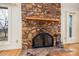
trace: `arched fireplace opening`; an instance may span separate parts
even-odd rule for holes
[[[44,33],[41,33],[37,34],[34,38],[33,36],[32,43],[32,47],[35,48],[45,47],[49,47],[54,46],[54,43],[53,36],[48,33],[42,32]]]

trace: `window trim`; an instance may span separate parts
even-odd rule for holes
[[[69,16],[69,37],[72,38],[72,27],[73,29],[72,25],[73,21],[72,23],[73,17],[73,15],[71,13]]]
[[[73,22],[74,18],[75,14],[74,16],[75,12],[67,12],[67,40],[71,40],[74,39],[73,27]],[[69,15],[72,15],[72,34],[71,32],[72,37],[69,36],[69,30],[70,22],[69,18],[70,20]]]
[[[0,45],[9,45],[11,40],[12,34],[11,36],[12,32],[12,20],[11,22],[12,14],[12,8],[9,6],[5,4],[0,4],[0,7],[4,8],[2,7],[8,8],[8,40],[6,41],[0,41]]]

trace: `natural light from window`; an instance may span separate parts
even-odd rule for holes
[[[4,41],[8,40],[8,8],[4,7],[0,7],[0,41]]]

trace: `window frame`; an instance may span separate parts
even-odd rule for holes
[[[73,40],[74,39],[74,35],[73,24],[74,26],[73,21],[75,16],[75,12],[67,12],[67,40]],[[69,31],[70,24],[70,20],[69,16],[72,15],[72,25],[71,25],[72,27],[71,31],[72,30],[71,36],[72,35],[70,38],[70,31],[69,33],[70,29]]]
[[[71,13],[69,16],[69,37],[72,38],[72,25],[73,21],[72,23],[73,17],[73,15]]]
[[[10,44],[11,39],[12,35],[11,36],[12,32],[12,28],[11,30],[12,26],[12,20],[11,22],[12,15],[11,17],[12,13],[12,10],[10,6],[5,4],[0,4],[0,7],[3,7],[8,8],[8,40],[6,41],[0,41],[0,45],[6,45]]]

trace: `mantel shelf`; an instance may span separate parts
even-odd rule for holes
[[[37,17],[26,17],[27,20],[36,20],[47,21],[54,21],[59,22],[59,19],[49,18],[43,18],[39,17],[41,18]]]

